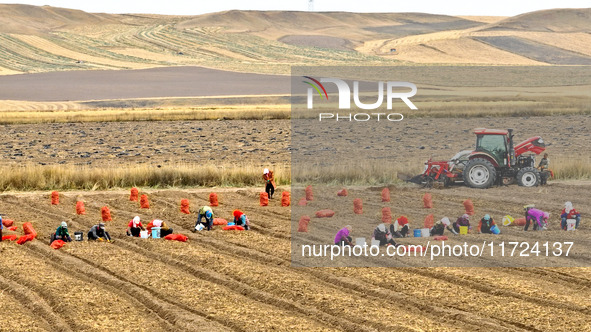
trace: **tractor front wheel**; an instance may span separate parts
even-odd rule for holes
[[[474,188],[483,189],[488,188],[494,184],[496,177],[496,170],[492,163],[485,159],[480,158],[476,158],[469,161],[463,171],[463,178],[465,183],[470,187]]]
[[[533,167],[525,167],[518,172],[516,178],[519,186],[530,187],[538,186],[541,181],[541,177],[539,171]]]

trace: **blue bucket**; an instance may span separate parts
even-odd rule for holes
[[[414,229],[413,234],[414,232],[414,237],[421,237],[422,233],[422,230],[420,229]]]
[[[493,225],[491,228],[492,233],[496,235],[500,234],[500,230],[497,225]]]
[[[152,234],[152,238],[157,239],[161,238],[160,237],[160,235],[161,227],[152,227],[151,230]]]

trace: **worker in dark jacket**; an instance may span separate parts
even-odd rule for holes
[[[488,214],[486,214],[480,221],[478,226],[477,229],[479,233],[486,234],[494,234],[492,230],[492,227],[496,225],[496,224],[493,218]]]
[[[377,240],[380,242],[380,246],[389,245],[391,245],[396,246],[396,242],[393,239],[391,234],[389,230],[384,223],[382,223],[377,226],[374,230],[372,238],[373,240]]]
[[[51,235],[50,245],[53,241],[57,240],[61,240],[65,242],[71,242],[72,240],[69,234],[67,223],[64,220],[56,230],[56,232]]]
[[[450,232],[456,235],[458,235],[458,234],[451,225],[451,223],[448,217],[445,217],[440,220],[436,222],[435,223],[433,227],[431,228],[430,233],[431,236],[441,236],[443,235],[446,228]]]
[[[98,224],[93,226],[88,233],[88,241],[92,240],[103,241],[111,242],[111,238],[108,232],[106,232],[104,223],[100,223]]]

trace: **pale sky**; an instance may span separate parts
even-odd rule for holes
[[[590,4],[589,0],[540,0],[534,1],[526,0],[491,0],[487,1],[469,0],[408,0],[404,1],[396,0],[365,0],[359,1],[337,0],[314,0],[315,11],[383,12],[418,12],[435,14],[464,15],[512,16],[528,12],[545,9],[564,8],[587,8]],[[141,13],[183,15],[195,15],[232,9],[255,10],[308,10],[308,0],[266,0],[200,0],[172,0],[158,1],[134,0],[130,1],[120,0],[87,1],[73,0],[34,0],[32,1],[19,1],[20,4],[43,5],[79,9],[89,12],[120,13]],[[0,3],[16,3],[13,1],[0,1]]]

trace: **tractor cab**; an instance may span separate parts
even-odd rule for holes
[[[509,136],[509,132],[505,130],[477,129],[473,132],[477,135],[476,147],[471,156],[475,156],[479,155],[487,159],[496,167],[505,167],[509,165],[510,157],[508,152],[510,151]]]

